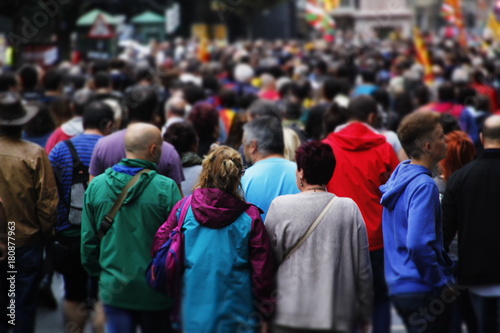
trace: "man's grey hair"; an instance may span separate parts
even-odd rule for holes
[[[284,151],[284,140],[282,124],[276,117],[260,117],[244,125],[244,136],[247,144],[255,140],[258,146],[259,152],[265,155],[278,154],[283,155]]]
[[[270,117],[274,117],[278,119],[282,119],[282,111],[279,106],[275,103],[265,100],[260,99],[253,102],[250,106],[247,112],[252,119],[256,119],[256,118],[269,116]]]
[[[181,99],[176,97],[169,99],[165,104],[165,116],[168,116],[168,114],[173,114],[184,118],[186,114],[185,102]],[[183,104],[183,107],[180,106],[180,104]]]

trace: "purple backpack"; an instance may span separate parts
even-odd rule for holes
[[[180,302],[180,293],[182,286],[182,276],[184,272],[184,234],[182,231],[183,223],[190,206],[192,197],[190,196],[183,200],[181,207],[177,212],[178,225],[171,231],[169,238],[159,250],[155,257],[149,265],[146,271],[146,278],[150,286],[156,290],[165,294],[173,298],[176,303]]]

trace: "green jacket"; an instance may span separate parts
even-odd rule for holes
[[[182,198],[175,181],[156,173],[156,163],[135,159],[123,159],[119,164],[107,169],[105,173],[97,177],[90,183],[85,195],[82,222],[82,233],[81,254],[83,266],[91,276],[99,276],[99,296],[104,304],[127,309],[146,311],[155,311],[167,309],[172,305],[170,299],[148,286],[145,276],[145,271],[151,259],[150,254],[153,239],[158,228],[166,221],[172,208]],[[132,177],[129,173],[115,171],[133,171],[134,168],[147,168],[153,171],[142,175],[140,179],[130,190],[110,229],[100,243],[98,235],[98,230],[105,215],[109,213],[119,194]]]

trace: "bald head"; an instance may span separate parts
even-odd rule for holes
[[[158,163],[161,153],[162,139],[160,130],[155,126],[145,123],[136,123],[130,125],[127,129],[125,140],[126,152],[126,158],[141,159],[153,162]]]
[[[500,115],[492,115],[485,120],[482,133],[482,138],[483,144],[485,149],[500,149]]]

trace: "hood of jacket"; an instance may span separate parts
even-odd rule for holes
[[[145,168],[152,170],[148,173],[142,174],[137,183],[133,187],[129,189],[127,196],[123,204],[126,205],[129,203],[133,202],[141,195],[144,190],[157,174],[156,170],[157,166],[155,163],[139,159],[128,159],[124,158],[114,167],[108,168],[106,171],[107,177],[106,182],[109,187],[116,195],[117,198],[124,188],[132,178],[133,175]]]
[[[81,117],[74,117],[60,126],[63,132],[69,136],[75,136],[79,134],[83,133],[84,129],[83,128],[83,118]]]
[[[430,109],[440,113],[446,113],[450,114],[456,118],[459,119],[461,116],[463,112],[465,107],[462,105],[457,103],[451,102],[437,102],[432,105]]]
[[[252,204],[243,201],[219,189],[213,188],[205,188],[201,189],[197,189],[193,192],[191,206],[195,219],[201,224],[207,227],[215,229],[226,227],[232,223],[244,212],[249,208]]]
[[[395,206],[399,198],[404,192],[409,183],[417,177],[423,174],[426,174],[432,177],[431,171],[425,167],[414,164],[410,164],[411,160],[407,160],[397,165],[399,166],[395,169],[387,183],[381,186],[380,189],[382,193],[381,204],[388,209],[393,209]]]
[[[387,142],[386,138],[367,125],[361,122],[356,122],[349,124],[340,130],[332,133],[325,140],[329,141],[345,150],[356,151],[368,150],[381,145]]]

